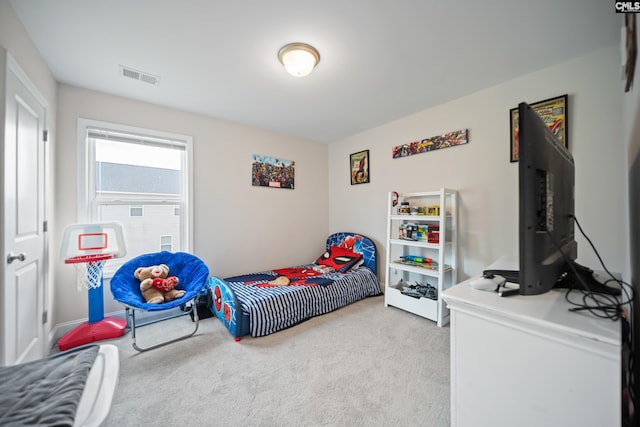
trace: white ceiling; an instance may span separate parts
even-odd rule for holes
[[[614,13],[613,1],[596,0],[206,0],[11,0],[12,6],[59,82],[176,108],[322,142],[331,142],[505,81],[607,46],[619,45],[621,16]],[[277,51],[289,42],[303,42],[316,46],[322,60],[310,76],[298,79],[287,74],[277,59]],[[161,77],[157,86],[120,76],[120,65]]]

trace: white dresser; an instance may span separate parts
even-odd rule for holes
[[[455,427],[542,427],[593,426],[604,427],[619,426],[621,422],[621,323],[599,318],[587,312],[568,312],[569,305],[564,298],[566,290],[554,290],[541,295],[500,297],[497,293],[472,289],[468,280],[446,290],[443,296],[451,311],[451,425]]]

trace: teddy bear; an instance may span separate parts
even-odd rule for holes
[[[174,300],[181,297],[185,294],[185,290],[175,289],[179,282],[178,278],[174,276],[169,276],[169,267],[163,264],[152,266],[140,267],[135,270],[134,275],[140,282],[140,290],[144,299],[147,303],[158,304]]]

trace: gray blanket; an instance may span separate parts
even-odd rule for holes
[[[72,426],[88,375],[98,352],[98,346],[94,346],[70,351],[50,358],[7,367],[0,367],[0,426]]]

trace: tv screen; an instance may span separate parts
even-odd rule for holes
[[[574,184],[575,170],[573,157],[563,143],[559,141],[531,106],[526,103],[520,103],[518,121],[519,129],[519,281],[521,295],[533,295],[545,293],[555,286],[558,281],[567,270],[567,263],[577,258],[577,245],[574,239]]]

